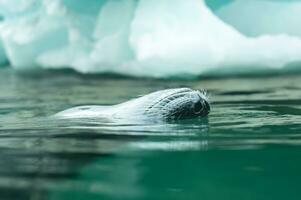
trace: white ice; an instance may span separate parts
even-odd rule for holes
[[[205,74],[244,73],[256,73],[264,69],[268,71],[278,70],[285,71],[288,66],[301,61],[301,29],[298,24],[301,18],[301,2],[297,1],[245,0],[235,0],[214,11],[210,10],[203,0],[91,0],[87,1],[77,0],[0,0],[0,13],[4,18],[0,25],[0,63],[4,63],[6,58],[15,69],[25,70],[39,68],[71,68],[82,73],[90,73],[111,72],[137,76],[161,77],[178,76],[193,76]]]

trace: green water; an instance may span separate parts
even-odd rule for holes
[[[18,75],[8,68],[0,69],[0,199],[11,200],[80,200],[103,199],[129,199],[150,200],[159,199],[170,200],[181,199],[185,200],[196,199],[209,200],[222,199],[236,200],[301,199],[301,76],[246,78],[210,79],[195,81],[173,81],[118,78],[106,78],[98,76],[81,76],[76,74],[59,72],[30,75]],[[196,89],[205,89],[209,90],[212,110],[207,120],[193,120],[170,124],[118,124],[93,121],[78,121],[72,122],[51,120],[47,117],[59,111],[76,105],[93,104],[115,104],[153,91],[173,87],[190,87]]]

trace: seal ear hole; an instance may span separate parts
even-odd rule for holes
[[[194,108],[192,109],[194,109],[194,113],[197,114],[198,114],[203,110],[203,106],[201,102],[199,100],[196,104],[195,102]]]

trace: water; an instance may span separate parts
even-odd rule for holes
[[[11,200],[39,200],[142,199],[206,199],[244,199],[248,200],[273,199],[301,199],[301,169],[301,76],[249,78],[210,79],[195,81],[178,81],[133,79],[93,76],[85,76],[64,72],[51,72],[43,74],[18,75],[8,68],[0,69],[0,199]],[[212,111],[208,119],[183,121],[178,123],[138,124],[134,122],[130,124],[122,124],[94,121],[59,121],[48,118],[52,114],[75,105],[94,104],[115,104],[143,94],[162,89],[183,86],[198,89],[207,89],[211,95]]]

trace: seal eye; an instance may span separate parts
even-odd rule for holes
[[[203,109],[203,106],[201,102],[199,100],[196,104],[195,102],[194,109],[194,113],[196,114],[200,114]]]

